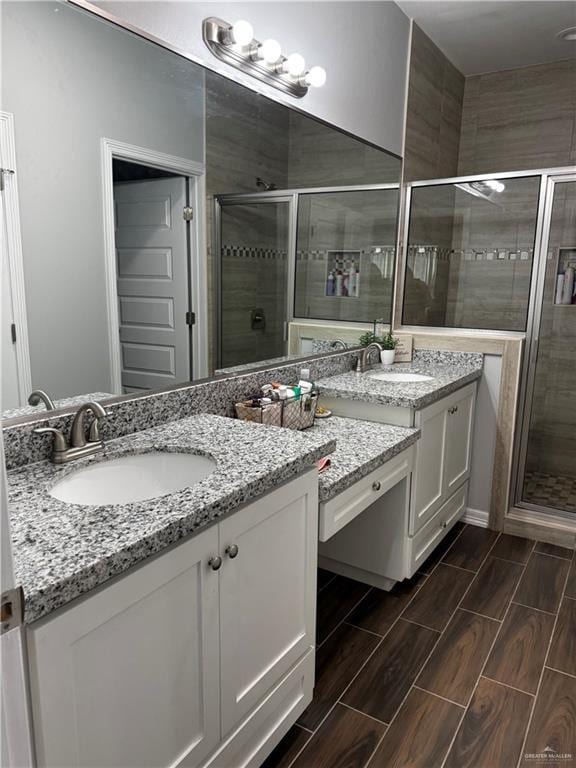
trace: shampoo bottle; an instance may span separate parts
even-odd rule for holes
[[[326,282],[326,291],[325,296],[333,296],[335,292],[335,279],[334,275],[332,271],[330,271]]]

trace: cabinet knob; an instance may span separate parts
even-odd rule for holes
[[[211,557],[207,564],[215,571],[219,570],[222,564],[222,558],[218,556],[213,556],[215,557]]]
[[[446,528],[448,524],[447,521],[443,521],[440,525],[441,530]]]
[[[230,559],[234,559],[238,554],[239,550],[238,546],[234,544],[230,545],[228,545],[225,550],[225,552],[228,556]]]
[[[379,491],[381,488],[381,483],[378,481],[377,481],[372,484],[372,489],[375,491]]]

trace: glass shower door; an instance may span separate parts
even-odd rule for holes
[[[545,272],[540,281],[540,294],[534,321],[533,342],[529,367],[518,493],[520,504],[545,511],[553,510],[572,515],[576,514],[576,227],[576,176],[550,178],[543,235],[545,261],[543,265]]]
[[[220,198],[219,287],[219,368],[227,368],[277,358],[285,355],[287,350],[287,308],[291,230],[292,196],[243,196]]]

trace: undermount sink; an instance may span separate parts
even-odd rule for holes
[[[215,470],[216,462],[211,458],[194,454],[158,452],[124,456],[114,459],[106,460],[71,473],[64,478],[51,489],[50,495],[59,500],[70,504],[95,505],[121,504],[155,498],[197,484]]]
[[[433,379],[433,377],[421,374],[413,373],[387,372],[379,372],[377,373],[371,373],[368,375],[372,378],[382,381],[397,383],[413,383],[429,381]]]

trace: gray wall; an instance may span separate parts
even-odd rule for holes
[[[466,79],[460,149],[459,174],[534,169],[570,165],[576,163],[576,57],[569,60],[516,69],[471,76]]]
[[[291,105],[400,155],[402,151],[409,38],[409,21],[396,4],[386,0],[378,2],[274,2],[120,2],[101,0],[95,4],[124,20],[176,46],[212,69],[222,71],[234,80],[243,81],[275,100]],[[310,65],[319,64],[327,70],[328,78],[324,87],[310,90],[303,99],[297,100],[242,74],[214,58],[201,40],[201,21],[208,16],[218,16],[230,22],[243,18],[252,22],[257,39],[275,38],[286,52],[300,51]]]
[[[404,158],[404,180],[445,178],[456,175],[458,167],[458,158],[465,78],[432,41],[417,25],[413,23],[406,118]]]
[[[204,153],[203,126],[203,71],[165,51],[71,7],[42,2],[6,2],[2,4],[3,109],[14,113],[26,291],[33,383],[60,397],[86,392],[110,390],[108,337],[104,269],[104,236],[101,192],[100,139],[106,137],[202,162]]]

